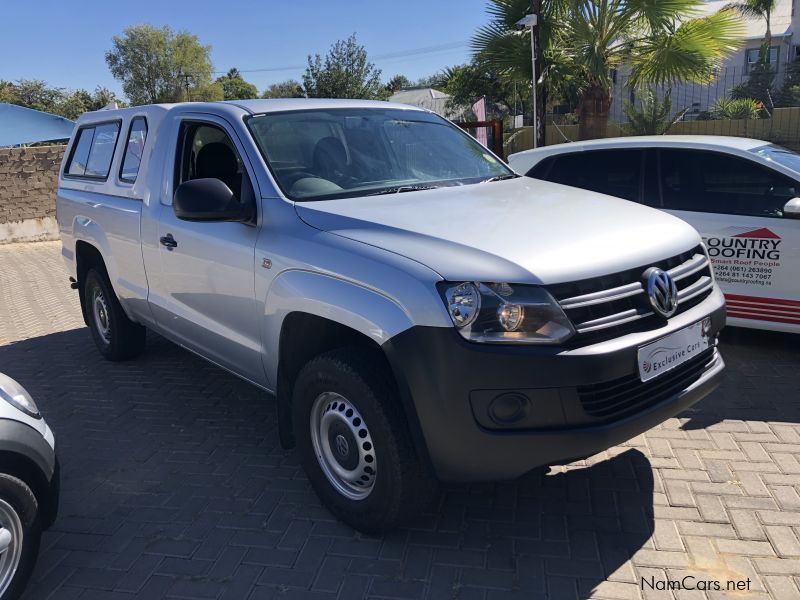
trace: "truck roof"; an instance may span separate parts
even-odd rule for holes
[[[297,110],[345,108],[376,108],[420,111],[425,110],[409,105],[380,101],[343,99],[289,98],[285,99],[238,100],[213,102],[191,102],[143,105],[120,109],[104,109],[85,113],[77,120],[81,124],[106,121],[136,115],[146,115],[151,125],[160,120],[169,112],[180,109],[190,108],[199,112],[209,111],[215,114],[241,116],[242,112],[253,115],[274,112]]]

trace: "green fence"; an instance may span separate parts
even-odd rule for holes
[[[721,135],[754,138],[778,144],[800,151],[800,107],[774,109],[770,118],[744,120],[704,120],[682,121],[672,126],[668,133],[672,135]],[[526,127],[508,132],[505,136],[505,156],[533,147],[532,127]],[[579,140],[578,125],[558,125],[549,122],[546,129],[546,144],[550,145]],[[622,125],[609,121],[607,137],[617,137],[627,135]]]

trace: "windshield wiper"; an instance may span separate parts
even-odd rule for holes
[[[481,183],[489,183],[493,182],[506,180],[521,177],[521,175],[515,174],[505,174],[507,175],[498,176],[487,179],[480,182]]]
[[[397,186],[388,188],[375,192],[366,195],[369,196],[393,194],[417,191],[437,189],[441,186],[429,185],[404,185],[402,186]]]

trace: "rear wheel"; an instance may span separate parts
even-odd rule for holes
[[[111,286],[105,273],[91,268],[85,276],[84,291],[84,301],[88,324],[93,338],[101,354],[108,360],[119,361],[132,358],[144,352],[146,338],[146,328],[130,320],[124,312]]]
[[[23,481],[8,475],[0,474],[0,600],[14,600],[19,598],[31,574],[38,554],[41,532],[37,501],[31,490]]]
[[[406,420],[397,393],[385,366],[380,359],[369,352],[355,347],[328,352],[313,359],[302,369],[295,382],[293,400],[293,420],[296,440],[304,468],[315,491],[333,514],[356,529],[366,532],[385,531],[416,515],[429,503],[436,488],[434,480],[420,463],[411,441]]]

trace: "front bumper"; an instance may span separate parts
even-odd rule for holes
[[[633,380],[637,372],[637,348],[709,316],[711,317],[710,339],[714,339],[725,323],[725,302],[716,285],[713,293],[700,304],[679,315],[656,330],[630,334],[601,343],[571,350],[540,346],[517,347],[466,342],[453,328],[414,327],[385,342],[384,348],[398,382],[417,447],[426,455],[439,479],[449,481],[489,481],[515,478],[538,466],[563,463],[591,455],[628,440],[689,407],[713,391],[719,383],[725,362],[714,347],[687,373],[686,386],[677,378],[678,389],[659,387],[661,394],[650,394],[653,402],[644,404],[641,409],[609,419],[590,415],[582,404],[581,391]],[[488,400],[504,393],[522,394],[530,400],[530,426],[522,428],[488,428],[483,409]],[[647,397],[651,388],[639,388],[639,397]]]

